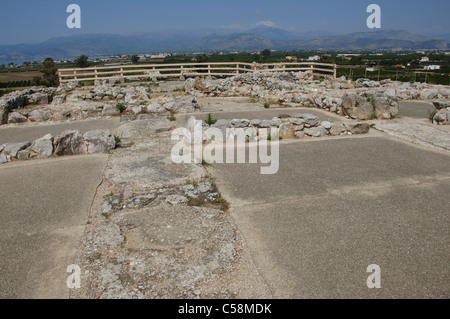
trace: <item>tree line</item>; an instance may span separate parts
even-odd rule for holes
[[[14,81],[4,82],[0,83],[0,88],[9,88],[24,87],[28,87],[32,85],[32,81],[30,80],[23,80],[21,81]]]

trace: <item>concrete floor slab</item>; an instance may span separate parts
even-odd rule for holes
[[[108,155],[101,154],[97,155],[69,157],[56,159],[11,163],[0,167],[0,276],[0,298],[68,298],[69,294],[66,284],[67,275],[66,268],[72,263],[87,221],[91,203],[97,187],[101,182]]]
[[[259,165],[239,164],[215,164],[209,168],[223,195],[231,204],[231,215],[248,243],[255,261],[277,297],[292,298],[448,298],[450,291],[450,274],[448,270],[449,233],[450,219],[447,200],[450,190],[449,155],[380,136],[371,136],[357,139],[351,138],[309,141],[282,142],[280,170],[276,175],[260,176]],[[381,266],[382,280],[382,289],[368,289],[366,284],[367,276],[366,269],[371,263]]]

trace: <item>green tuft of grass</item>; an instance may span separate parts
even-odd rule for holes
[[[209,164],[205,159],[202,159],[202,166],[206,167],[211,166],[210,162]]]
[[[430,112],[432,111],[428,111],[428,114],[430,121],[433,121],[434,118],[438,112],[438,110],[433,110],[435,111]]]
[[[214,125],[217,121],[215,118],[214,120],[211,113],[209,113],[208,116],[207,120],[205,122],[210,126]]]
[[[169,116],[166,118],[170,121],[172,121],[172,122],[177,120],[175,116],[173,114]]]
[[[121,113],[123,113],[124,112],[126,108],[124,104],[122,103],[118,103],[117,102],[116,107],[120,112]]]
[[[270,109],[270,103],[265,103],[264,106],[264,108],[268,109],[269,107]]]

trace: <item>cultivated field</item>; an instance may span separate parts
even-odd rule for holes
[[[21,81],[25,81],[32,80],[33,77],[42,75],[43,74],[37,71],[26,71],[24,72],[14,72],[0,73],[0,83],[4,82]]]

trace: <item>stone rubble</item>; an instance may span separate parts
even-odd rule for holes
[[[93,203],[90,216],[75,263],[81,266],[83,284],[81,289],[71,291],[71,298],[107,299],[210,298],[272,298],[269,288],[256,270],[240,236],[228,218],[226,211],[227,207],[206,169],[201,164],[174,164],[171,160],[171,149],[177,143],[171,140],[171,131],[174,127],[166,119],[148,119],[127,122],[120,127],[118,133],[126,147],[120,146],[110,157],[103,179]]]
[[[378,119],[388,119],[395,118],[398,114],[398,100],[419,100],[446,99],[450,98],[450,88],[438,85],[431,85],[424,83],[407,83],[385,80],[378,82],[365,79],[359,79],[353,83],[343,78],[332,80],[327,78],[323,81],[315,80],[311,73],[298,72],[270,73],[261,72],[244,74],[221,80],[195,79],[188,79],[185,83],[185,91],[191,95],[197,97],[209,96],[216,97],[248,96],[272,104],[277,104],[295,107],[305,106],[321,108],[340,115],[349,116],[357,120]]]
[[[77,130],[63,132],[55,138],[50,134],[31,142],[11,143],[0,146],[0,155],[2,158],[0,165],[14,160],[26,160],[34,158],[48,158],[54,156],[81,155],[86,154],[102,153],[110,151],[116,148],[116,140],[109,130],[98,130],[87,132],[84,135]]]
[[[144,113],[168,115],[181,112],[187,113],[194,112],[199,108],[197,101],[191,96],[182,96],[174,94],[167,94],[151,98],[147,87],[139,86],[119,86],[120,81],[96,81],[96,87],[88,93],[71,92],[76,89],[80,90],[78,85],[64,84],[58,88],[50,88],[42,89],[34,88],[10,93],[0,98],[0,124],[13,124],[29,122],[36,122],[78,120],[89,118],[95,118],[103,116],[118,116],[122,114],[131,114],[135,115]],[[123,110],[118,106],[122,104]]]
[[[317,116],[309,113],[299,113],[291,115],[281,115],[275,118],[270,121],[257,119],[251,120],[245,119],[219,120],[210,127],[203,121],[202,123],[203,129],[203,141],[208,142],[217,141],[219,137],[212,134],[211,128],[219,128],[222,132],[222,141],[232,137],[233,129],[245,129],[248,140],[255,141],[269,138],[266,133],[270,133],[270,129],[279,129],[279,138],[285,139],[296,138],[302,138],[306,136],[313,137],[335,136],[357,134],[365,134],[369,133],[370,128],[369,124],[350,121],[338,122],[332,123],[328,121],[321,122]],[[195,117],[193,116],[187,121],[193,123]],[[191,123],[189,131],[193,132],[193,126]]]
[[[431,119],[433,124],[442,125],[450,125],[450,100],[445,100],[447,101],[439,101],[433,102],[433,103],[436,108],[436,110]]]

